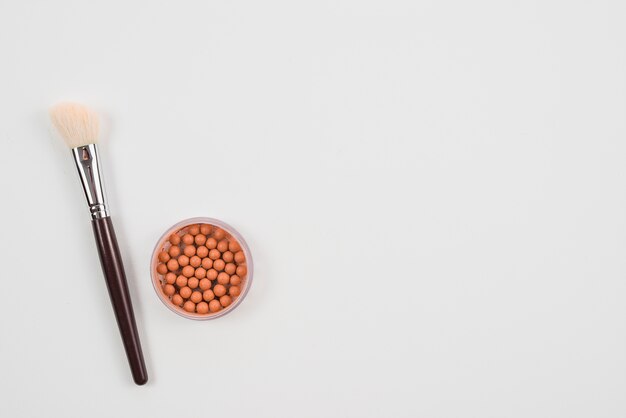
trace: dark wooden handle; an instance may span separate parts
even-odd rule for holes
[[[113,226],[110,217],[92,220],[93,229],[108,290],[131,370],[133,378],[136,384],[141,385],[145,384],[148,378],[137,329],[125,274]]]

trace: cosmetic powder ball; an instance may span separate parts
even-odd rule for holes
[[[246,275],[247,271],[247,267],[244,265],[238,265],[238,266],[236,269],[236,273],[238,276],[243,277]]]
[[[196,247],[192,245],[188,245],[184,248],[183,252],[185,256],[190,257],[196,255]]]
[[[171,246],[168,252],[171,257],[174,258],[179,256],[181,252],[181,250],[179,246]]]
[[[234,298],[236,298],[240,293],[240,288],[237,286],[230,286],[229,291],[230,296]]]
[[[199,285],[200,289],[204,291],[210,289],[211,287],[211,281],[208,279],[205,278],[199,281]]]
[[[197,304],[203,300],[203,296],[201,292],[197,291],[195,291],[191,294],[190,299],[191,301]]]
[[[213,264],[213,268],[219,272],[223,271],[225,267],[225,263],[224,260],[220,259],[216,259]]]
[[[228,275],[232,275],[235,274],[236,270],[236,265],[233,263],[228,263],[227,265],[226,263],[224,270]]]
[[[222,253],[226,252],[228,249],[228,240],[224,239],[220,241],[219,241],[217,245],[216,249]]]
[[[221,240],[226,236],[226,232],[222,229],[221,228],[217,228],[213,233],[213,239],[214,237],[216,241],[220,241]]]
[[[214,280],[216,279],[218,275],[218,271],[212,268],[207,271],[207,273],[206,277],[210,280]]]
[[[209,311],[209,307],[207,303],[205,302],[201,302],[196,305],[196,309],[197,313],[202,314],[207,314]]]
[[[220,303],[223,307],[227,307],[232,303],[232,299],[230,296],[226,295],[225,295],[221,297],[220,298]]]
[[[242,263],[245,259],[245,257],[242,251],[239,251],[234,254],[234,259],[237,264]]]
[[[230,240],[229,243],[229,250],[234,253],[238,252],[241,248],[239,243],[235,240]]]
[[[193,289],[197,288],[199,284],[199,280],[197,278],[193,277],[190,277],[187,282],[187,286]]]
[[[211,258],[205,257],[207,258],[203,258],[201,262],[201,266],[206,270],[208,270],[212,268],[213,264],[213,260],[209,259]],[[207,249],[207,253],[208,255],[208,251]]]
[[[197,246],[201,246],[204,245],[207,239],[205,235],[201,234],[199,234],[195,236],[194,241]]]
[[[231,263],[234,259],[234,254],[230,251],[226,250],[222,255],[222,259],[227,263]]]
[[[169,241],[171,245],[175,246],[179,245],[181,240],[179,235],[175,234],[173,234],[169,237]]]
[[[219,301],[217,300],[213,300],[209,302],[209,308],[211,312],[218,312],[222,307]]]
[[[162,275],[164,275],[167,273],[168,269],[166,264],[159,264],[157,267],[157,272]]]
[[[191,234],[187,233],[188,234],[183,235],[182,240],[184,244],[189,245],[193,244],[194,240],[194,238]]]
[[[175,294],[176,290],[174,286],[170,284],[166,284],[164,287],[164,291],[166,295],[171,296],[172,296]]]
[[[173,284],[176,282],[176,278],[177,278],[176,274],[172,272],[168,272],[165,276],[165,280],[167,284]]]
[[[202,259],[206,258],[207,257],[209,253],[209,249],[206,247],[202,245],[203,246],[198,247],[196,253],[196,255]]]
[[[175,282],[178,287],[181,288],[187,285],[188,281],[187,277],[186,277],[182,274],[177,277]]]
[[[183,298],[178,294],[174,294],[171,299],[171,302],[176,306],[180,307],[183,303]]]
[[[189,263],[192,267],[197,268],[200,266],[202,261],[200,257],[193,255],[195,256],[191,257]]]
[[[179,294],[185,299],[189,298],[191,296],[192,292],[191,288],[190,288],[186,286],[181,289],[180,290]]]
[[[222,259],[218,259],[213,262],[213,269],[218,271],[219,272],[223,270],[226,265]]]
[[[182,270],[183,275],[188,278],[193,276],[195,273],[195,269],[191,266],[187,265],[189,266],[185,266]]]
[[[176,309],[181,309],[188,313],[204,316],[211,316],[232,305],[241,297],[242,290],[245,286],[247,271],[246,257],[240,243],[228,233],[218,226],[206,224],[194,224],[182,228],[169,236],[156,255],[156,272],[160,280],[162,293]]]
[[[165,263],[169,261],[171,257],[166,251],[161,251],[158,257],[161,262]]]
[[[226,289],[224,285],[218,284],[216,285],[215,285],[213,289],[214,293],[217,297],[220,297],[226,294]]]
[[[223,272],[222,272],[220,273],[219,273],[217,278],[217,282],[222,285],[226,285],[229,284],[230,278],[230,277],[227,273]]]
[[[185,266],[189,265],[190,260],[189,257],[183,254],[178,257],[178,262],[181,267],[185,267]]]
[[[177,270],[178,270],[179,266],[178,261],[174,259],[170,259],[167,263],[167,267],[169,271],[173,272]]]

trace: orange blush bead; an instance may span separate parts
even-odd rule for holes
[[[180,255],[178,258],[178,262],[181,267],[187,266],[189,263],[189,258],[185,255]]]
[[[185,234],[182,238],[182,242],[187,245],[189,245],[193,244],[194,240],[194,237],[190,234]]]
[[[181,288],[179,294],[184,298],[188,298],[191,296],[192,292],[191,288],[184,286],[186,287]]]
[[[199,284],[199,280],[197,278],[193,277],[191,278],[189,278],[187,282],[187,286],[193,289],[197,288]]]
[[[232,238],[229,242],[229,250],[234,253],[238,252],[241,248],[238,242],[233,239]]]
[[[209,310],[214,313],[214,312],[218,312],[222,307],[219,301],[217,300],[211,300],[209,303]]]
[[[234,255],[232,252],[228,251],[227,251],[222,254],[222,259],[227,263],[231,263],[234,259]]]
[[[172,303],[177,306],[181,306],[183,302],[183,298],[178,294],[176,294],[172,296]]]
[[[181,275],[179,275],[176,280],[176,285],[179,287],[183,287],[187,285],[188,281],[188,280],[185,276]]]
[[[200,257],[200,258],[204,258],[208,256],[209,250],[208,248],[204,246],[199,246],[196,251],[196,255]]]
[[[222,272],[218,274],[217,281],[219,284],[224,285],[228,284],[230,280],[230,276],[226,273],[224,272]]]
[[[217,260],[215,260],[212,267],[218,271],[220,271],[224,270],[225,266],[225,262],[223,260],[219,259]]]
[[[220,303],[223,307],[227,307],[228,306],[232,303],[232,299],[230,296],[226,295],[220,297]]]
[[[215,296],[220,297],[226,294],[226,289],[223,285],[219,284],[218,284],[214,286],[213,291],[215,295]]]
[[[247,272],[247,267],[244,265],[239,265],[236,270],[236,274],[241,277],[245,276]]]
[[[165,275],[165,279],[166,283],[171,284],[175,284],[177,275],[171,272],[170,272]]]
[[[166,284],[164,287],[164,293],[168,296],[172,296],[175,294],[176,290],[174,286],[170,284]]]
[[[190,299],[191,301],[195,303],[201,302],[203,297],[201,292],[197,291],[195,291],[191,294]]]
[[[202,314],[207,314],[209,311],[209,307],[207,303],[205,302],[201,302],[196,305],[196,309],[197,313]]]
[[[196,245],[200,246],[204,245],[207,239],[207,237],[206,236],[202,234],[199,234],[194,237],[194,241]]]
[[[195,255],[196,253],[196,247],[192,245],[186,245],[183,251],[184,256],[191,257]]]
[[[219,241],[216,248],[222,253],[228,250],[228,242],[226,239],[222,239],[224,240]]]
[[[202,259],[201,266],[207,270],[211,268],[213,265],[213,260],[211,260],[211,259],[207,257]]]
[[[164,263],[168,262],[170,259],[170,255],[165,251],[161,251],[158,256],[159,261],[163,262]]]
[[[236,265],[233,263],[228,263],[227,265],[226,263],[224,270],[227,274],[231,275],[235,274],[236,270]]]
[[[176,246],[171,246],[168,251],[169,255],[172,257],[177,257],[181,254],[181,250],[180,247]]]
[[[200,257],[196,256],[194,256],[190,258],[189,263],[192,267],[196,268],[200,266],[202,261]]]
[[[168,270],[173,271],[171,272],[178,270],[179,266],[179,264],[176,259],[171,259],[167,262],[167,266]]]
[[[240,292],[240,288],[237,286],[231,286],[229,290],[229,294],[233,297],[235,297],[239,296]]]
[[[176,234],[171,234],[169,238],[169,242],[174,246],[176,246],[180,244],[181,238]]]

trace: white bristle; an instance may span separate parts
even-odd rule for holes
[[[60,103],[50,108],[49,112],[53,125],[69,147],[74,148],[90,144],[97,144],[99,136],[99,118],[96,112],[83,105],[76,103]]]

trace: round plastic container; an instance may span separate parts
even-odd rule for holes
[[[184,220],[170,227],[159,239],[153,252],[150,266],[151,278],[156,294],[168,309],[186,318],[196,320],[205,320],[214,319],[225,315],[233,310],[243,301],[251,286],[253,277],[253,264],[250,250],[242,236],[231,226],[217,219],[198,217]],[[233,240],[238,243],[245,257],[245,262],[239,264],[244,264],[247,269],[246,274],[240,277],[241,281],[239,285],[240,294],[232,299],[232,303],[216,312],[201,313],[195,312],[189,312],[172,302],[172,297],[165,294],[164,290],[165,276],[157,271],[157,265],[162,264],[158,255],[163,251],[168,251],[172,245],[169,241],[169,237],[175,233],[181,237],[188,232],[189,227],[203,224],[211,225],[213,230],[217,228],[221,229],[226,233],[225,237],[229,242]],[[179,285],[173,285],[178,294],[180,290]],[[232,285],[226,284],[227,293]],[[215,285],[217,281],[212,279],[211,286]],[[173,273],[180,276],[180,269]],[[215,230],[206,236],[212,237]],[[181,247],[185,245],[181,242]],[[186,301],[191,299],[183,299]]]

